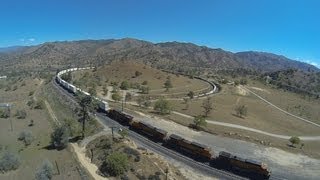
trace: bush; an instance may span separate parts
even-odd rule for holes
[[[100,169],[103,174],[113,176],[118,176],[124,174],[128,167],[128,162],[127,155],[123,153],[117,152],[113,152],[113,153],[109,155],[105,161],[101,166]]]
[[[170,102],[164,99],[165,98],[161,98],[155,102],[154,109],[155,110],[160,114],[162,115],[167,114],[169,114],[171,111],[171,107],[169,103]]]
[[[23,141],[26,146],[30,145],[34,139],[32,135],[31,131],[22,131],[19,135],[18,140]]]
[[[147,85],[148,83],[148,81],[144,81],[143,80],[142,85]]]
[[[139,90],[140,90],[142,94],[149,94],[149,92],[150,88],[147,86],[140,86]]]
[[[300,138],[296,136],[294,136],[290,138],[289,141],[293,144],[291,144],[294,148],[294,144],[299,144],[300,142]]]
[[[53,166],[51,162],[47,160],[45,160],[42,164],[37,170],[35,174],[35,179],[38,180],[48,180],[52,179],[53,175]]]
[[[64,126],[59,126],[57,127],[56,127],[51,135],[51,145],[56,148],[60,150],[60,149],[64,149],[68,145],[69,141],[69,132],[68,127]]]
[[[34,91],[30,91],[29,94],[29,96],[32,96],[34,93]]]
[[[10,115],[8,109],[0,109],[0,118],[6,118],[10,117]]]
[[[120,101],[121,99],[121,97],[119,93],[113,93],[112,95],[112,99],[116,101]]]
[[[26,111],[24,110],[17,110],[15,116],[19,119],[25,119],[27,115]]]
[[[129,87],[129,83],[127,81],[123,81],[120,86],[120,89],[125,90],[127,90]]]
[[[45,105],[43,100],[38,100],[35,104],[34,109],[44,109]]]
[[[20,157],[16,154],[15,154],[7,151],[3,153],[0,159],[0,171],[5,172],[12,170],[14,170],[18,169],[21,163]]]

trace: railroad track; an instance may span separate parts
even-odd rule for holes
[[[236,175],[232,173],[214,168],[204,163],[198,162],[177,152],[167,148],[158,143],[156,143],[141,135],[133,131],[128,130],[128,134],[131,139],[136,143],[148,149],[169,159],[173,159],[199,171],[207,175],[216,177],[222,179],[247,179],[247,178]],[[128,127],[126,127],[113,120],[108,117],[103,113],[96,113],[100,120],[103,120],[103,123],[110,127],[114,127],[115,126],[128,129]],[[68,92],[53,80],[52,82],[54,87],[62,94],[66,96],[72,103],[78,104],[74,96]],[[279,177],[271,174],[270,180],[285,180],[285,178]]]
[[[182,155],[177,152],[172,150],[165,147],[160,144],[156,143],[137,133],[133,131],[129,130],[128,130],[128,134],[131,139],[136,143],[156,153],[168,158],[173,159],[186,165],[192,168],[196,169],[205,174],[211,176],[218,177],[218,178],[231,180],[238,179],[246,179],[246,178],[224,171],[217,169],[214,168],[206,164],[198,162],[188,157]],[[109,118],[103,113],[97,113],[97,117],[102,120],[108,126],[115,126],[128,129],[128,127],[126,127],[113,120]],[[78,103],[74,100],[75,97],[64,89],[54,81],[53,80],[53,85],[58,89],[60,93],[64,94],[70,100],[74,103]]]

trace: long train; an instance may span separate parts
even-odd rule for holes
[[[172,149],[182,154],[192,158],[198,161],[205,162],[216,168],[226,170],[244,176],[255,179],[269,179],[271,172],[268,168],[266,164],[252,160],[248,159],[244,159],[240,157],[235,156],[227,152],[221,151],[216,157],[214,153],[208,146],[196,142],[192,142],[185,139],[179,136],[174,134],[168,135],[168,132],[157,127],[155,127],[147,123],[134,120],[134,117],[129,114],[119,111],[115,109],[110,109],[108,103],[99,98],[92,96],[95,99],[99,102],[99,110],[105,112],[107,116],[123,125],[128,126],[131,130],[135,131],[156,142],[162,143],[162,145]],[[64,74],[73,71],[93,69],[91,66],[86,68],[73,68],[61,71],[57,73],[56,78],[57,83],[61,85],[65,89],[71,93],[75,94],[77,93],[81,93],[88,96],[91,96],[89,93],[67,82],[60,77]]]

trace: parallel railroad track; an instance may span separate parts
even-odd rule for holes
[[[97,117],[102,120],[105,125],[110,126],[115,126],[128,129],[128,133],[129,137],[136,143],[156,153],[168,158],[173,159],[184,164],[205,174],[211,176],[221,179],[226,179],[230,180],[239,179],[248,179],[229,172],[217,169],[210,166],[204,163],[196,161],[177,152],[167,148],[158,143],[156,143],[137,133],[133,131],[129,130],[128,128],[109,118],[103,113],[97,113]],[[78,104],[74,96],[68,92],[53,80],[53,85],[60,93],[64,95],[73,103]],[[268,179],[273,180],[277,180],[284,179],[273,175]]]

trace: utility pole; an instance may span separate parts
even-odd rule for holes
[[[13,127],[12,118],[10,117],[11,111],[11,107],[8,103],[7,105],[8,111],[10,123],[11,129],[11,131],[13,131]]]
[[[166,178],[166,180],[168,180],[168,173],[169,171],[167,167],[165,170]]]
[[[112,140],[114,140],[114,129],[118,128],[115,126],[112,127],[110,127],[112,131]]]
[[[124,100],[122,98],[122,111],[121,109],[122,113],[124,109]]]

